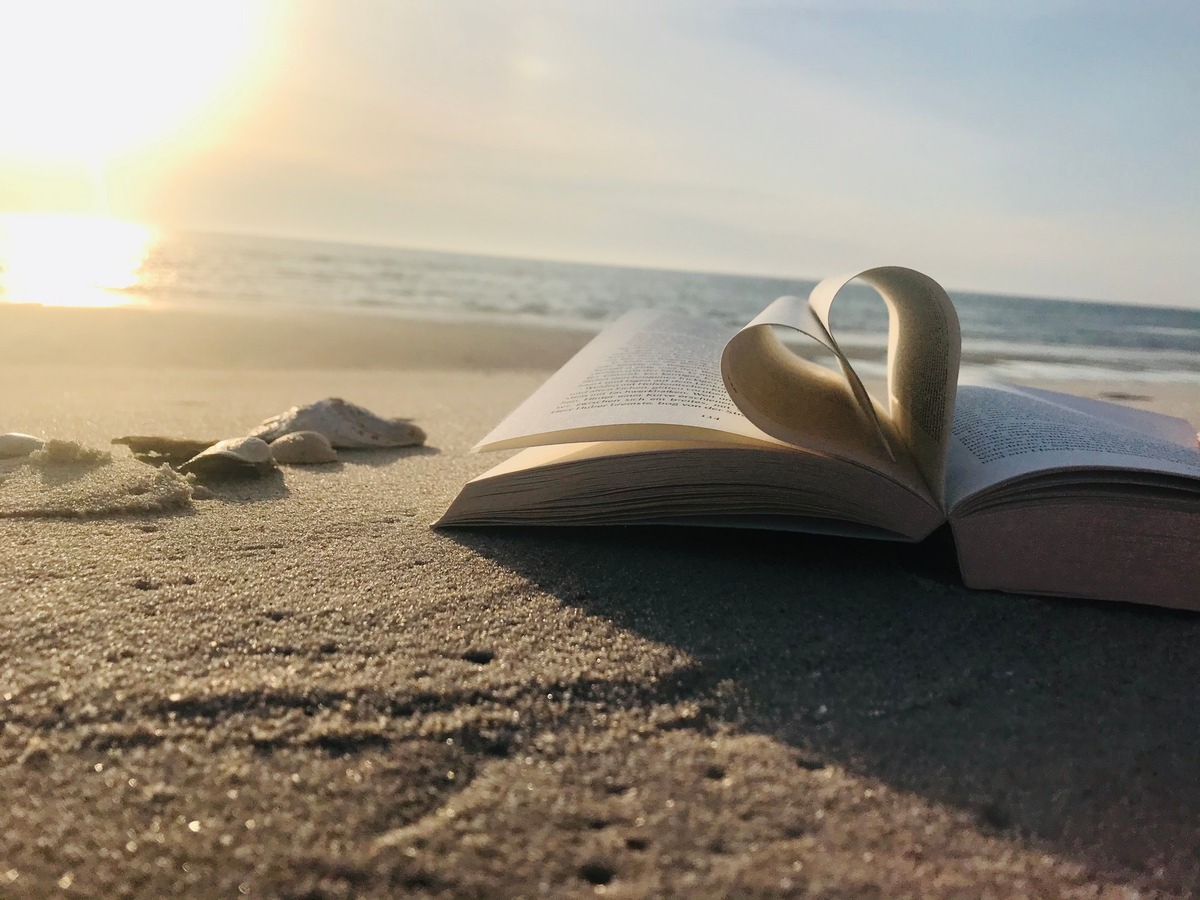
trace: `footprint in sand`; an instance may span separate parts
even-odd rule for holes
[[[114,460],[109,452],[92,449],[72,441],[48,440],[43,446],[20,458],[5,460],[0,469],[0,518],[82,517],[162,512],[191,505],[193,486],[186,477],[164,465],[154,470],[132,460]]]

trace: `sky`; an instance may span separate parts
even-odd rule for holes
[[[800,277],[893,263],[923,270],[951,288],[1200,307],[1200,6],[1190,2],[827,0],[761,3],[738,0],[561,0],[557,2],[349,0],[211,0],[207,3],[45,2],[0,4],[0,211],[91,211],[162,226],[570,260]]]

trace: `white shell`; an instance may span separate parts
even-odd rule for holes
[[[219,441],[195,456],[179,467],[180,473],[193,473],[201,477],[233,477],[245,475],[262,475],[273,471],[275,467],[270,448],[263,440],[253,437],[243,437]]]
[[[277,463],[290,464],[315,464],[337,462],[337,455],[330,442],[323,434],[313,431],[300,431],[286,434],[270,443],[270,448],[272,455]]]
[[[0,435],[0,459],[13,458],[26,456],[44,446],[44,440],[31,435],[20,433],[6,433]]]
[[[249,433],[253,436],[270,442],[286,434],[302,431],[315,431],[325,436],[334,448],[358,449],[420,445],[426,440],[424,431],[406,419],[380,417],[362,407],[339,398],[327,398],[301,407],[295,407],[266,420]]]

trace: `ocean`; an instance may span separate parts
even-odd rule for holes
[[[443,320],[491,320],[595,330],[629,308],[646,307],[683,311],[740,327],[780,294],[807,295],[815,281],[555,262],[245,236],[181,233],[157,236],[143,245],[131,277],[114,288],[123,298],[153,306],[204,306],[218,308],[306,307]],[[950,290],[963,326],[964,373],[983,377],[1069,379],[1200,384],[1200,310],[1056,300]],[[886,310],[876,294],[865,287],[839,298],[832,313],[835,335],[850,355],[861,354],[862,375],[879,374],[886,341]]]

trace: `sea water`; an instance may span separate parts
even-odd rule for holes
[[[133,283],[120,289],[131,298],[156,306],[269,307],[300,306],[446,320],[491,320],[595,330],[630,308],[647,307],[698,314],[737,328],[780,294],[806,296],[814,281],[544,261],[269,238],[207,234],[159,235],[147,245]],[[961,320],[965,371],[1007,377],[1200,383],[1200,310],[1008,296],[950,290]],[[857,355],[866,374],[881,371],[887,324],[886,308],[876,294],[863,286],[838,298],[832,313],[835,336],[852,357]]]

